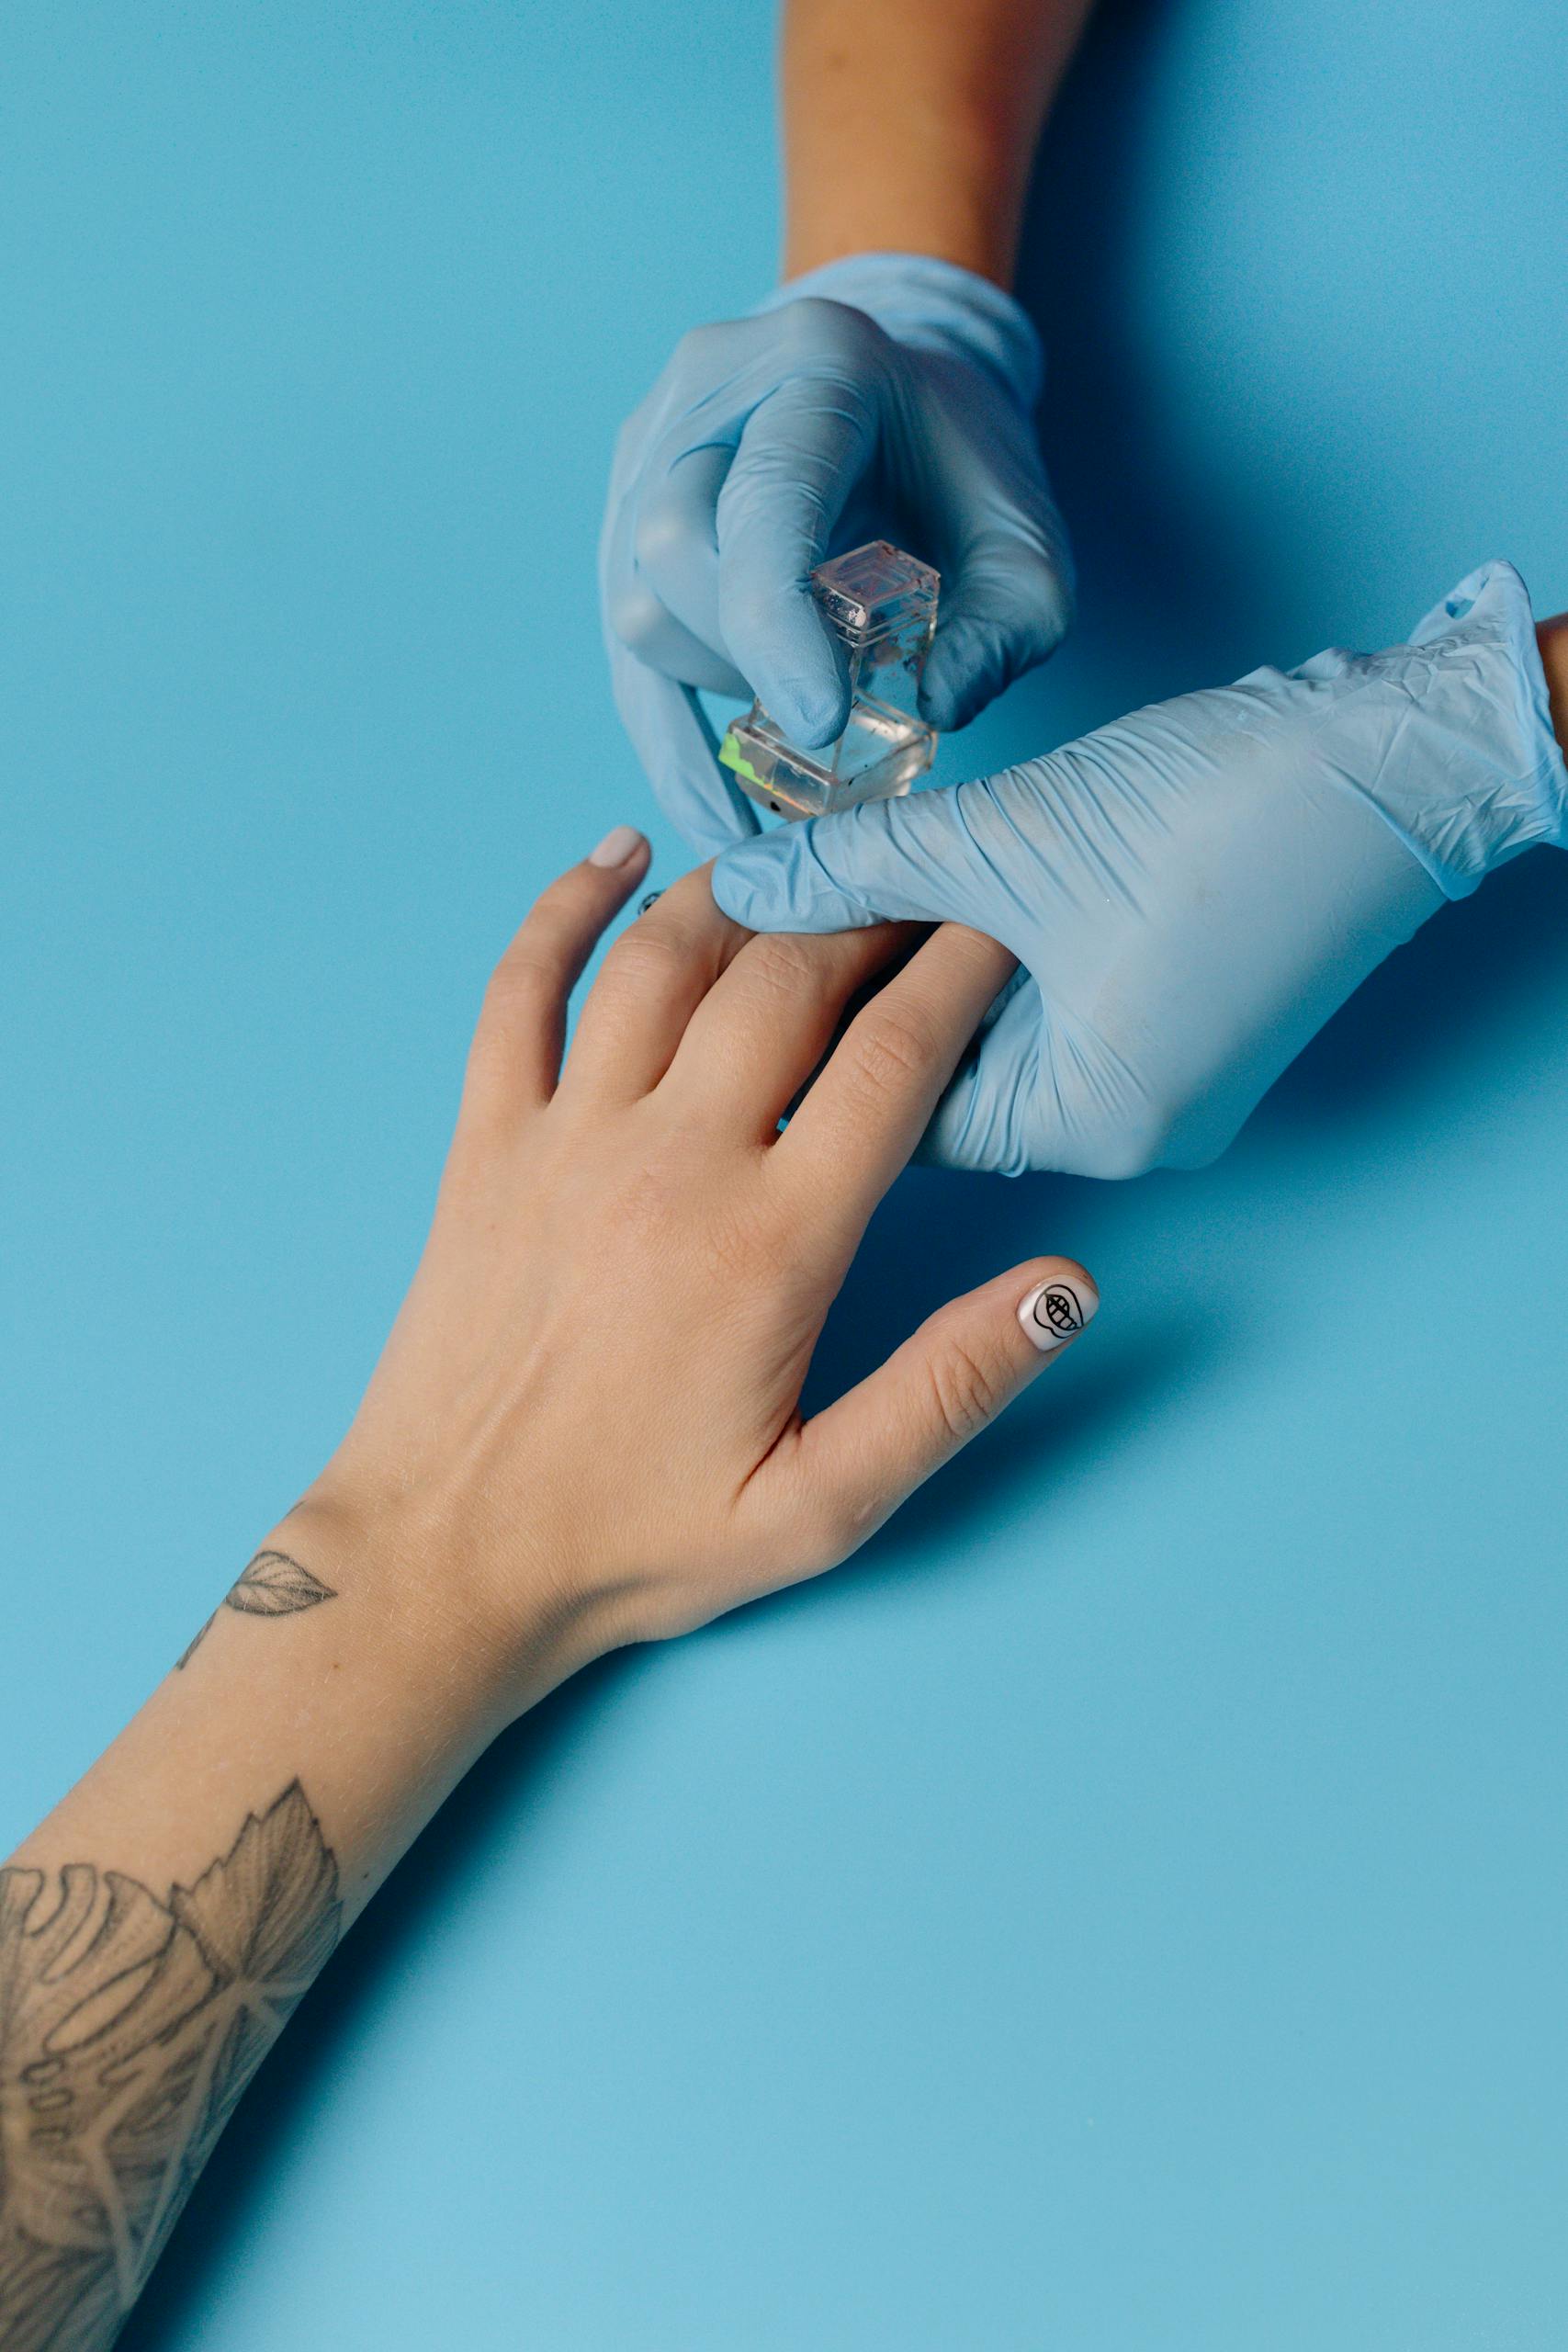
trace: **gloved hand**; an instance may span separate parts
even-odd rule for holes
[[[922,682],[922,711],[939,729],[958,728],[1058,643],[1071,616],[1070,564],[1031,422],[1042,371],[1037,337],[1011,297],[961,267],[924,255],[857,254],[795,279],[749,317],[690,333],[618,441],[600,548],[601,604],[616,705],[661,806],[689,841],[705,854],[758,829],[752,807],[716,762],[715,739],[693,689],[759,697],[791,738],[809,749],[841,731],[850,696],[842,657],[810,594],[809,572],[829,554],[885,535],[937,566],[942,577],[938,628]]]
[[[1205,1162],[1223,1149],[1274,1079],[1367,974],[1443,903],[1535,842],[1568,840],[1568,772],[1554,737],[1527,593],[1513,567],[1498,560],[1478,569],[1420,622],[1409,643],[1369,657],[1330,650],[1290,674],[1261,668],[1235,684],[1148,707],[1049,755],[992,777],[786,827],[720,858],[712,887],[723,911],[755,930],[815,932],[859,926],[882,918],[962,921],[1006,944],[1030,975],[978,1039],[927,1132],[926,1156],[949,1165],[1013,1173],[1034,1168],[1111,1178]]]

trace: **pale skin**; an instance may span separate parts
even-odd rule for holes
[[[716,912],[703,871],[681,880],[613,944],[562,1067],[567,998],[597,939],[645,877],[647,842],[621,828],[619,863],[581,863],[545,892],[497,968],[485,1000],[427,1249],[364,1400],[333,1461],[274,1529],[209,1624],[100,1759],[0,1871],[0,2338],[10,2352],[94,2352],[112,2341],[235,2098],[333,1944],[485,1745],[556,1684],[613,1648],[671,1636],[840,1562],[1068,1345],[1097,1303],[1091,1280],[1069,1260],[1031,1260],[940,1311],[865,1382],[807,1421],[797,1404],[818,1335],[873,1209],[908,1156],[958,1056],[1011,967],[993,942],[951,926],[917,944],[888,930],[818,941],[752,938]],[[913,952],[836,1037],[856,992],[913,944]]]

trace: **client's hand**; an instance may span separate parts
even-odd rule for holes
[[[424,1261],[359,1414],[341,1452],[279,1541],[290,1551],[313,1548],[299,1520],[322,1514],[352,1524],[378,1556],[418,1558],[423,1574],[458,1578],[501,1641],[517,1646],[520,1699],[543,1665],[552,1679],[595,1649],[676,1632],[844,1559],[942,1461],[988,1420],[1094,1312],[1098,1296],[1080,1268],[1047,1258],[1012,1269],[932,1317],[874,1375],[808,1422],[796,1408],[814,1343],[874,1208],[910,1154],[978,1021],[1012,968],[1010,956],[976,931],[947,926],[926,939],[854,1017],[820,1070],[847,1006],[910,937],[887,926],[821,940],[753,937],[715,908],[705,868],[677,883],[611,947],[561,1070],[565,999],[602,931],[644,871],[641,842],[620,867],[578,865],[536,904],[494,975],[472,1051],[461,1113]],[[779,1121],[809,1080],[809,1089],[782,1135]]]
[[[145,1706],[0,1872],[0,2343],[107,2352],[237,2098],[344,1927],[497,1728],[600,1650],[682,1629],[840,1560],[1093,1315],[1097,1294],[1078,1267],[1046,1259],[1016,1269],[936,1316],[862,1385],[804,1424],[796,1405],[815,1340],[870,1213],[905,1159],[1010,962],[985,936],[953,928],[930,937],[859,1013],[820,1069],[850,1001],[907,942],[886,927],[824,942],[756,939],[716,912],[705,871],[677,885],[612,948],[561,1074],[565,1001],[601,932],[644,876],[648,844],[625,827],[544,895],[496,972],[472,1050],[461,1114],[426,1254],[370,1389],[335,1460],[260,1549]]]

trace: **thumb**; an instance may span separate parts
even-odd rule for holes
[[[808,1528],[807,1544],[819,1567],[833,1566],[859,1546],[916,1487],[994,1419],[1035,1375],[1087,1327],[1100,1306],[1097,1288],[1081,1266],[1067,1259],[1047,1258],[1029,1261],[942,1308],[905,1342],[881,1368],[802,1427],[789,1453],[774,1457],[773,1476],[791,1483],[793,1493],[773,1488],[768,1506],[787,1515],[787,1523]]]
[[[928,790],[905,798],[868,802],[841,813],[788,825],[728,850],[713,868],[712,892],[722,911],[752,931],[818,933],[864,927],[884,920],[923,922],[960,921],[998,939],[1016,956],[1021,947],[999,928],[1012,894],[1000,886],[972,820],[988,786],[984,779],[956,787]]]
[[[811,574],[826,556],[838,518],[870,462],[875,440],[875,411],[866,388],[852,377],[840,383],[813,375],[789,379],[756,409],[742,435],[716,504],[718,620],[724,641],[736,666],[787,737],[808,747],[826,743],[844,729],[850,707],[850,684],[842,650],[813,594]]]

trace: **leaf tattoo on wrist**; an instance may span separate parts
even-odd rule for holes
[[[337,1865],[298,1781],[262,1815],[247,1816],[231,1848],[187,1888],[175,1886],[164,1900],[134,1879],[83,1862],[49,1873],[25,1867],[0,1868],[0,2340],[9,2352],[100,2352],[112,2342],[229,2115],[275,2038],[336,1943],[342,1921]]]
[[[337,1597],[334,1591],[300,1563],[280,1551],[265,1548],[254,1555],[220,1604],[238,1612],[265,1617],[276,1617],[295,1613]],[[203,1624],[176,1662],[176,1668],[183,1668],[216,1620],[216,1612]]]

